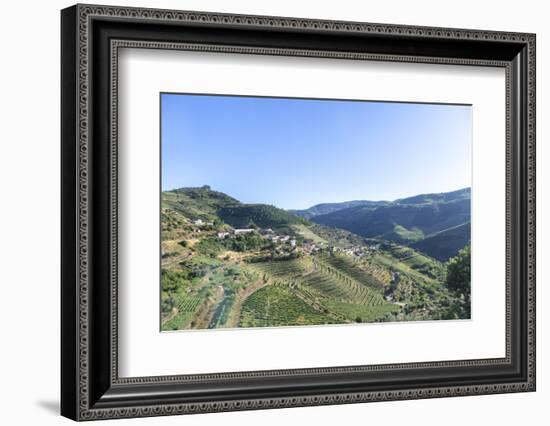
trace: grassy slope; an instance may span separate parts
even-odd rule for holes
[[[410,245],[415,249],[425,253],[441,261],[445,261],[456,254],[459,250],[469,243],[471,238],[471,224],[468,222],[439,232],[431,235],[420,241],[416,242]]]
[[[373,261],[378,264],[389,268],[409,276],[417,281],[421,283],[425,283],[431,286],[435,286],[440,284],[440,281],[435,277],[419,271],[423,266],[434,270],[434,276],[438,271],[441,275],[443,271],[443,266],[435,260],[425,256],[411,249],[403,247],[402,249],[410,251],[409,255],[400,257],[397,251],[381,251],[376,253],[373,257]]]
[[[400,225],[395,225],[393,231],[387,234],[384,234],[382,238],[398,242],[403,242],[418,241],[424,238],[424,234],[421,229],[416,228],[408,229]]]
[[[313,232],[312,227],[301,224],[296,224],[292,226],[295,231],[305,239],[310,240],[317,244],[327,244],[328,240],[324,238]]]
[[[296,325],[314,325],[334,323],[328,316],[310,306],[293,293],[289,287],[283,286],[270,285],[255,292],[244,302],[241,314],[239,327],[248,327],[281,326]]]

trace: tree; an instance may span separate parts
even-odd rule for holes
[[[470,245],[468,245],[460,250],[456,256],[450,259],[447,263],[447,273],[446,284],[448,289],[456,296],[451,300],[449,306],[441,313],[444,319],[460,318],[462,319],[471,317],[470,295],[471,275],[470,258],[471,250]]]
[[[470,245],[468,245],[460,250],[456,256],[450,259],[447,263],[447,274],[446,283],[449,290],[462,294],[465,299],[469,301],[470,295],[470,288],[471,278],[470,273],[471,269],[470,264],[471,250]]]

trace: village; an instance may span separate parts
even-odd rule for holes
[[[199,234],[206,231],[215,231],[216,238],[223,241],[249,234],[256,234],[271,244],[270,245],[278,255],[295,253],[299,253],[303,255],[311,255],[323,251],[345,254],[354,258],[360,258],[371,254],[380,249],[380,244],[372,241],[366,241],[364,245],[349,245],[345,247],[334,246],[321,242],[315,242],[300,235],[293,234],[283,231],[275,231],[271,228],[247,227],[249,228],[234,228],[226,224],[217,227],[213,222],[204,221],[201,219],[197,219],[192,222],[194,226],[193,232]]]

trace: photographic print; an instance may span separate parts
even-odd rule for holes
[[[536,37],[534,33],[357,22],[78,4],[61,11],[61,322],[61,415],[76,421],[501,394],[536,391]]]
[[[161,93],[161,173],[160,322],[162,331],[201,329],[275,327],[427,320],[462,320],[470,318],[471,187],[472,175],[472,105],[214,95],[174,93]]]

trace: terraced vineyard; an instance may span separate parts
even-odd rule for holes
[[[373,306],[373,305],[368,306],[342,302],[335,300],[327,300],[326,305],[329,310],[333,312],[337,312],[346,317],[356,322],[372,322],[379,321],[385,318],[385,314],[397,313],[400,309],[399,305],[387,303],[385,303]]]
[[[437,279],[443,274],[443,267],[438,261],[419,254],[415,254],[406,256],[403,255],[403,249],[399,250],[394,250],[385,252],[381,251],[375,254],[371,260],[373,264],[383,267],[389,268],[404,274],[410,277],[423,286],[438,286],[441,282],[441,278]]]
[[[255,263],[253,267],[264,274],[264,279],[281,286],[286,286],[300,296],[308,305],[324,312],[340,322],[350,322],[355,321],[359,318],[363,320],[373,320],[390,311],[399,310],[398,306],[388,303],[383,299],[382,283],[344,259],[329,255],[330,256],[318,256],[302,259],[284,261]],[[253,311],[249,309],[247,314],[250,319]],[[258,310],[257,314],[261,317],[262,313]]]
[[[319,262],[315,262],[314,265],[315,270],[304,277],[303,282],[305,286],[316,290],[325,297],[355,304],[366,305],[378,305],[384,303],[381,293],[377,293],[348,277],[337,273],[336,271],[328,270]]]
[[[195,312],[198,306],[202,299],[198,297],[182,297],[180,303],[178,307],[179,312]]]
[[[253,268],[257,269],[261,272],[265,273],[276,279],[280,278],[288,280],[292,280],[301,276],[307,271],[307,261],[300,259],[294,259],[296,260],[276,261],[259,262],[253,264]]]
[[[285,326],[289,324],[300,325],[307,325],[326,324],[333,323],[327,315],[316,310],[297,296],[289,287],[281,285],[270,285],[257,291],[247,298],[243,306],[240,319],[239,326],[246,327]]]
[[[170,319],[163,324],[162,328],[165,330],[177,330],[186,327],[190,323],[198,309],[200,305],[204,298],[184,295],[179,296],[177,303],[177,313]]]
[[[372,275],[364,271],[354,264],[355,263],[346,256],[336,254],[332,255],[323,255],[316,257],[317,260],[326,264],[333,268],[337,271],[364,285],[372,288],[376,290],[380,290],[384,288],[384,284]]]

